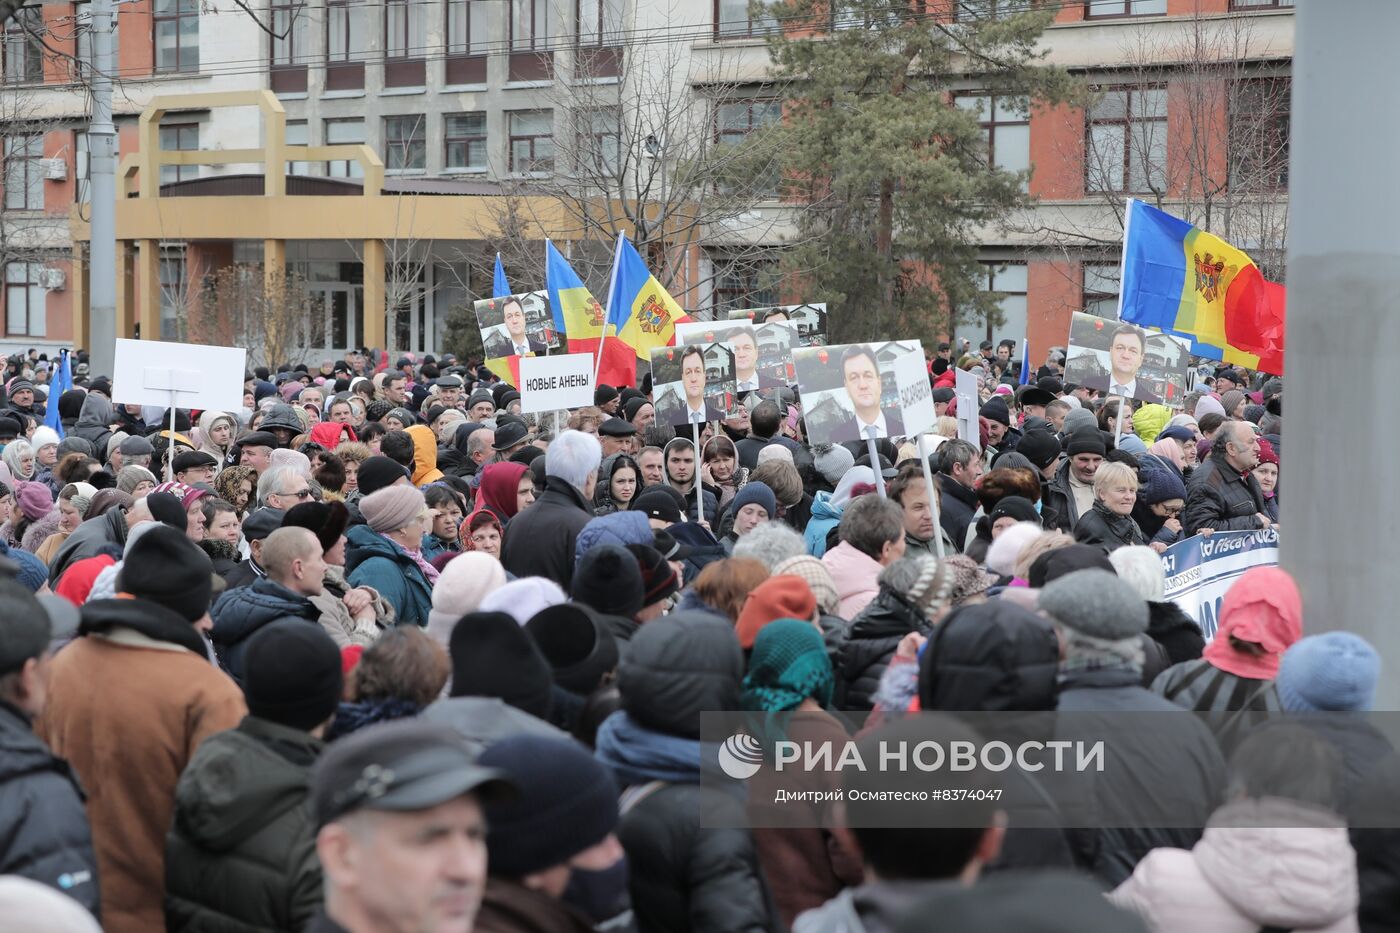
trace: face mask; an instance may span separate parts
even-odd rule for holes
[[[627,858],[621,857],[613,866],[600,870],[572,869],[562,900],[579,910],[596,923],[601,923],[621,914],[629,908]]]

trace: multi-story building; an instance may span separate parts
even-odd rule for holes
[[[682,4],[627,0],[277,0],[251,7],[258,19],[228,1],[136,0],[120,4],[118,116],[123,154],[137,151],[136,116],[158,96],[179,95],[158,122],[160,149],[240,150],[268,144],[266,116],[253,107],[199,106],[200,93],[269,89],[282,106],[287,147],[367,146],[384,166],[379,223],[366,233],[315,225],[333,196],[362,193],[363,159],[289,157],[285,186],[241,181],[264,170],[258,164],[164,165],[139,229],[122,225],[138,214],[125,202],[118,214],[118,239],[136,248],[135,285],[123,279],[124,333],[141,321],[169,337],[180,334],[181,301],[190,281],[223,264],[280,257],[313,287],[326,312],[318,341],[335,350],[382,335],[398,349],[435,349],[448,310],[485,291],[479,255],[501,225],[491,206],[516,193],[540,203],[590,185],[581,151],[632,179],[595,195],[615,202],[675,181],[667,171],[782,118],[764,40],[773,22],[752,16],[747,0],[696,0]],[[1055,20],[1043,39],[1051,60],[1101,90],[1089,108],[1036,108],[986,95],[974,73],[956,81],[958,102],[982,112],[991,160],[1005,168],[1028,169],[1035,207],[981,234],[988,288],[1001,294],[1002,324],[962,323],[958,336],[1029,337],[1035,355],[1064,340],[1072,310],[1113,313],[1123,197],[1144,196],[1262,254],[1281,252],[1287,145],[1287,77],[1293,44],[1291,0],[1054,0]],[[43,4],[6,35],[0,114],[6,154],[0,237],[6,269],[4,345],[82,338],[83,309],[72,307],[85,232],[83,171],[85,4]],[[688,230],[671,278],[684,305],[701,311],[823,297],[786,293],[777,279],[775,256],[799,207],[757,197]],[[366,311],[385,301],[383,281],[369,283],[364,261],[386,251],[401,276],[391,335]],[[525,237],[580,241],[581,220],[566,209],[531,214]],[[249,197],[287,198],[295,221],[284,232],[245,223]],[[995,14],[1031,0],[946,0],[947,19]],[[607,261],[577,244],[574,256],[605,270]],[[40,55],[35,34],[72,56]],[[607,283],[581,268],[597,291]]]

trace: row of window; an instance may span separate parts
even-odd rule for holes
[[[554,139],[553,112],[549,110],[507,111],[509,172],[549,173],[554,168]],[[441,139],[444,169],[449,170],[484,171],[489,169],[487,145],[486,114],[482,112],[443,113]],[[389,171],[425,171],[427,164],[427,117],[422,114],[402,114],[382,118],[383,160]],[[325,145],[363,144],[367,142],[365,119],[360,118],[322,120],[322,136]],[[288,145],[312,145],[309,124],[304,120],[287,120],[286,141]],[[611,140],[615,150],[617,136],[615,112],[591,114],[594,131]],[[352,178],[363,174],[355,161],[343,160],[326,163],[326,174],[331,177]],[[287,167],[294,174],[313,174],[310,163],[294,162]]]
[[[1166,15],[1168,11],[1168,0],[1083,0],[1084,17],[1089,18],[1101,18]],[[954,10],[954,18],[960,21],[980,19],[1028,11],[1036,5],[1032,0],[957,0]],[[1234,10],[1250,10],[1294,7],[1294,0],[1230,0],[1229,9]]]

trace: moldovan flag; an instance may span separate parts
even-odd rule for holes
[[[649,360],[652,348],[674,345],[676,324],[690,321],[689,317],[649,271],[633,245],[620,233],[618,242],[608,309],[608,322],[617,340],[631,348],[638,359]]]
[[[1135,199],[1129,201],[1124,238],[1119,311],[1119,319],[1191,339],[1193,354],[1282,375],[1284,336],[1284,287],[1268,282],[1247,254],[1216,236]]]
[[[498,357],[485,360],[484,365],[498,378],[518,388],[520,384],[520,376],[519,372],[521,356],[516,355],[505,357]]]
[[[493,298],[501,298],[508,297],[513,294],[505,274],[500,254],[497,251],[493,273]]]
[[[603,331],[605,316],[603,307],[591,294],[566,260],[553,245],[552,241],[546,240],[546,288],[556,330],[567,338],[567,353],[596,353]]]

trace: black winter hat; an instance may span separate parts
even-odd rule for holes
[[[75,419],[79,417],[82,405],[86,398],[86,393],[78,389],[71,389],[62,393],[58,400],[58,406],[60,417],[64,419]]]
[[[585,606],[574,603],[566,603],[540,610],[526,625],[525,629],[551,666],[555,682],[564,689],[586,697],[597,689],[605,676],[615,670],[619,656],[615,638],[595,613]]]
[[[179,530],[163,526],[146,531],[127,550],[116,581],[116,591],[139,598],[146,599],[168,608],[191,622],[201,619],[209,610],[212,593],[213,566],[203,551],[185,536],[183,522]]]
[[[1060,577],[1076,571],[1087,569],[1101,569],[1116,574],[1116,570],[1102,549],[1087,545],[1077,544],[1044,553],[1033,562],[1028,572],[1028,581],[1031,587],[1039,589]]]
[[[611,385],[599,383],[595,389],[594,398],[594,406],[600,406],[619,398],[618,390]]]
[[[651,404],[649,400],[644,397],[635,397],[626,402],[624,408],[624,413],[628,421],[634,420],[638,412],[646,405]]]
[[[1083,453],[1091,453],[1106,457],[1107,449],[1100,431],[1087,429],[1069,435],[1065,448],[1066,454],[1071,457]]]
[[[465,614],[452,631],[449,644],[452,667],[451,697],[470,696],[494,697],[541,719],[546,719],[550,713],[553,679],[549,665],[535,644],[511,616],[500,612],[478,612]]]
[[[358,488],[363,498],[390,486],[408,474],[403,467],[387,456],[378,455],[368,458],[362,462],[357,475]]]
[[[1031,522],[1038,525],[1042,522],[1040,516],[1036,509],[1034,503],[1024,497],[1016,496],[1006,496],[996,503],[988,517],[993,526],[1001,517],[1010,517],[1020,522]]]
[[[167,492],[149,493],[146,498],[152,517],[158,522],[184,533],[187,527],[187,517],[186,512],[179,498]]]
[[[515,880],[568,862],[571,858],[605,840],[618,823],[618,790],[610,773],[582,744],[571,738],[518,734],[494,742],[479,756],[479,765],[503,772],[516,787],[517,795],[512,799],[487,804],[489,866],[491,875]]]
[[[1060,649],[1052,624],[1027,609],[1001,599],[960,608],[950,614],[938,625],[920,659],[918,686],[921,709],[986,712],[1013,711],[1029,712],[1054,710]]]
[[[1058,459],[1061,453],[1061,442],[1051,434],[1044,431],[1027,431],[1017,446],[1015,451],[1025,456],[1037,469],[1043,469]]]
[[[601,545],[589,550],[578,563],[572,578],[570,593],[572,599],[600,613],[632,619],[644,606],[645,587],[642,573],[635,557],[625,548],[618,545]]]
[[[340,651],[322,627],[305,621],[282,621],[263,626],[248,641],[245,649],[243,689],[250,715],[282,725],[308,731],[327,720],[335,713],[342,694],[343,680]]]
[[[650,518],[655,518],[675,525],[683,520],[687,504],[685,498],[671,486],[663,483],[647,487],[637,494],[631,504],[631,510],[640,512]]]
[[[1008,406],[1005,400],[999,397],[993,397],[981,406],[979,414],[991,421],[1010,426],[1010,414]]]
[[[666,599],[678,592],[680,587],[675,570],[661,553],[651,546],[642,544],[629,544],[625,547],[631,552],[639,566],[645,590],[643,600],[643,606],[651,605]]]
[[[329,502],[305,502],[292,507],[283,517],[281,527],[300,527],[309,529],[315,534],[324,551],[328,551],[336,545],[349,524],[349,512],[343,503],[333,500]]]
[[[618,670],[618,685],[623,709],[642,726],[668,735],[699,739],[701,712],[737,709],[744,664],[742,652],[732,624],[703,611],[679,611],[643,625],[633,637]]]

